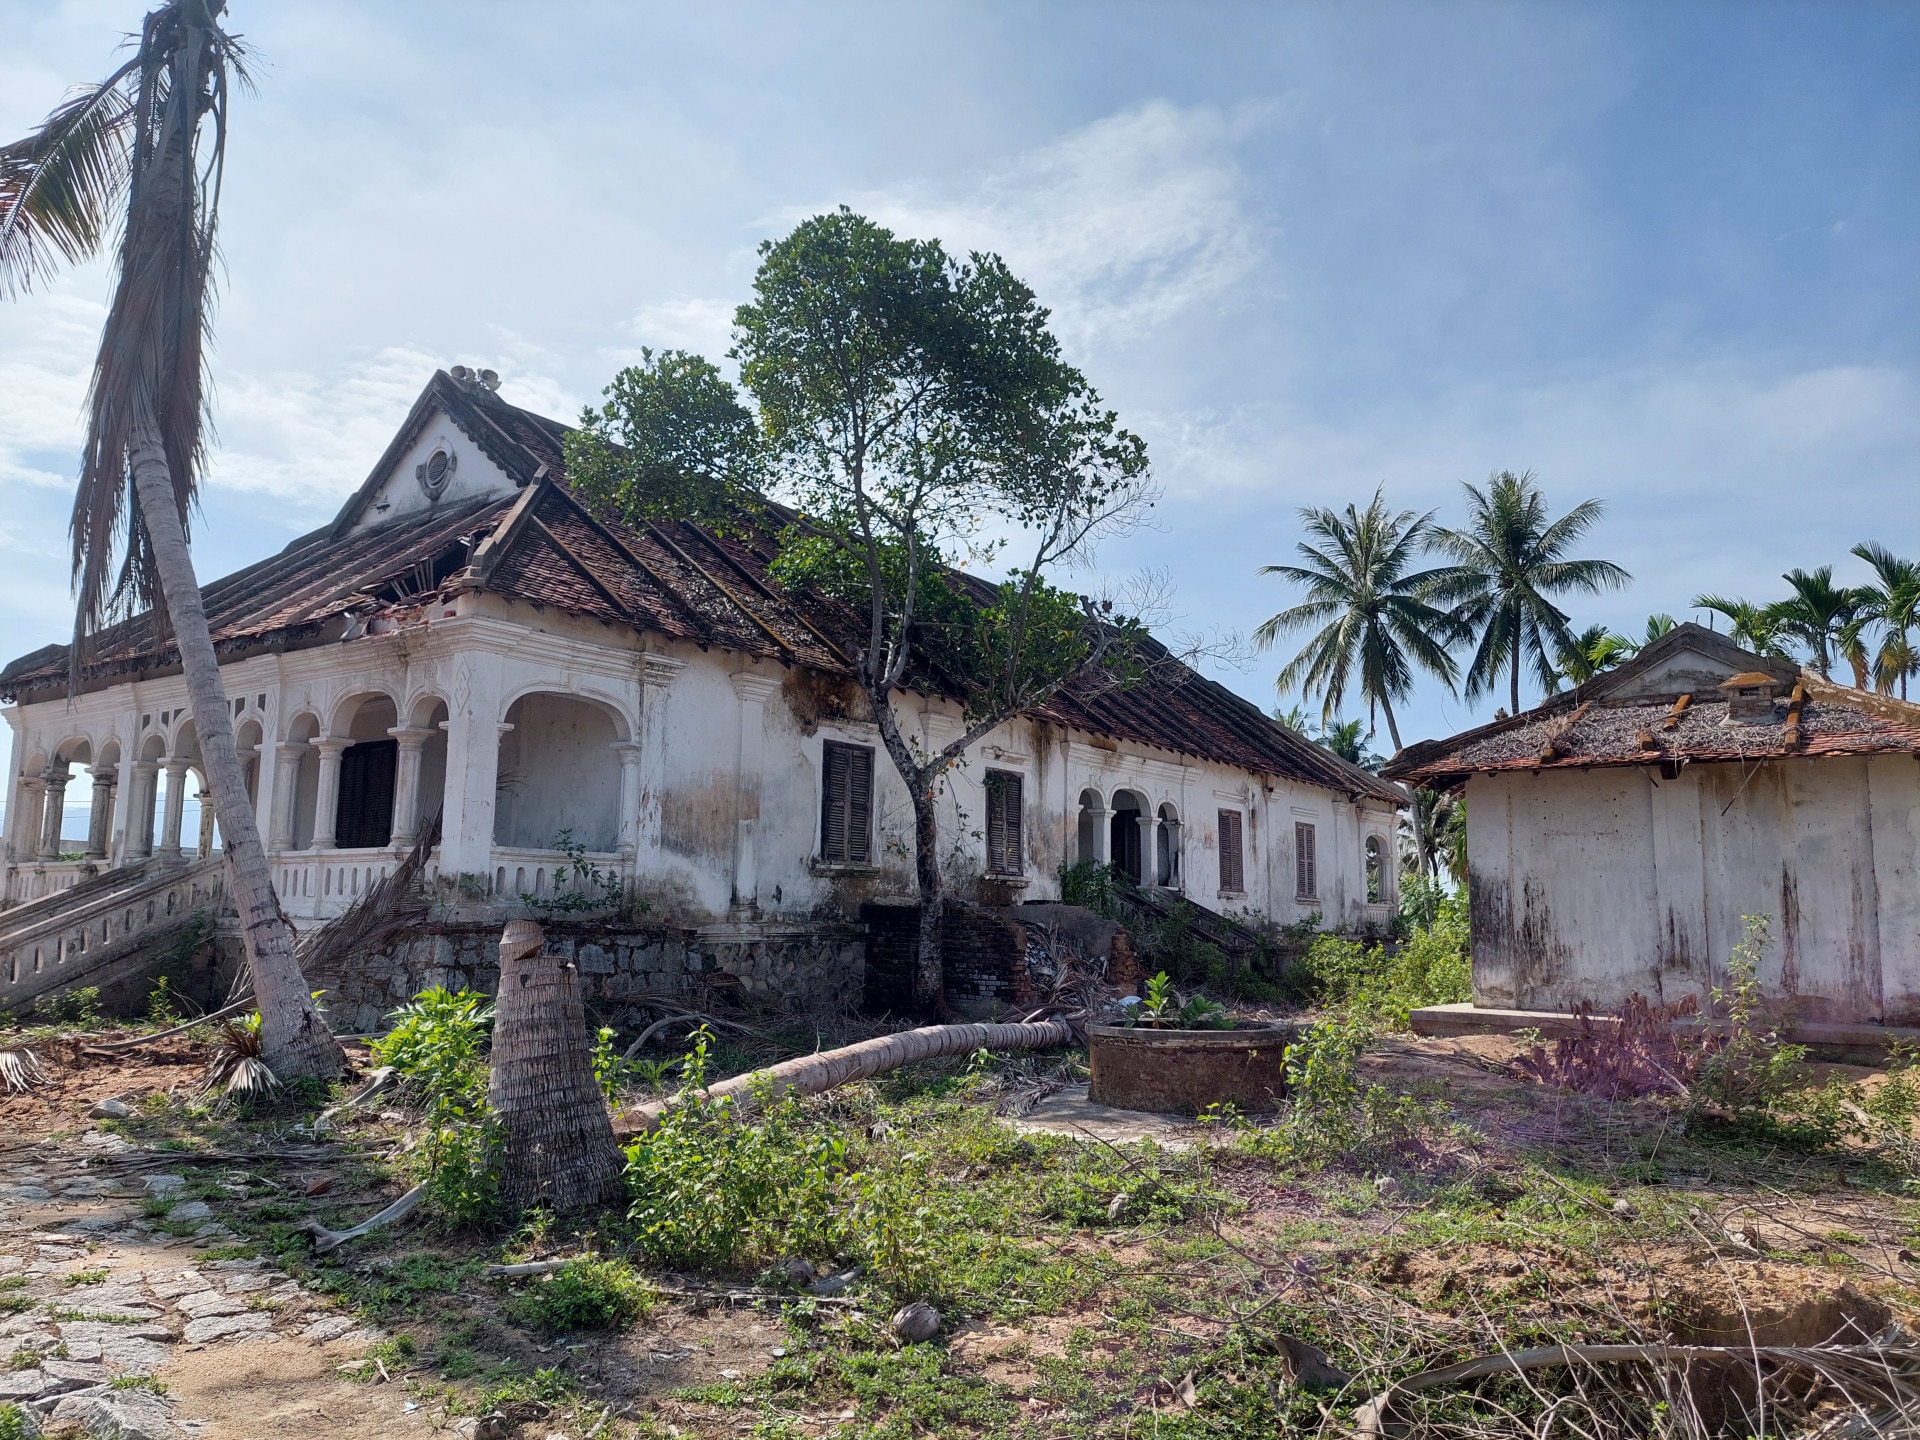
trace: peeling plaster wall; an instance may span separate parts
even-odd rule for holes
[[[1749,914],[1770,916],[1772,937],[1759,974],[1767,996],[1805,1020],[1915,1023],[1920,1010],[1920,765],[1906,757],[1797,759],[1754,765],[1693,765],[1671,781],[1638,767],[1474,777],[1466,788],[1475,1000],[1481,1006],[1547,1010],[1616,1007],[1633,992],[1668,1003],[1726,984],[1726,962]]]

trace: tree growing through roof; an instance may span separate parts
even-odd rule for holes
[[[1304,589],[1305,599],[1265,621],[1254,633],[1255,643],[1264,650],[1297,629],[1320,626],[1305,646],[1282,670],[1274,683],[1282,694],[1296,689],[1320,695],[1322,724],[1330,723],[1353,686],[1370,710],[1383,712],[1396,753],[1402,744],[1392,704],[1411,695],[1416,667],[1431,672],[1453,690],[1458,669],[1446,646],[1456,627],[1447,615],[1428,602],[1427,595],[1450,572],[1413,569],[1414,559],[1428,548],[1434,515],[1391,511],[1379,490],[1363,512],[1350,503],[1343,512],[1317,506],[1298,511],[1309,538],[1296,546],[1304,565],[1263,565],[1258,573],[1279,575]]]
[[[1599,521],[1604,508],[1601,501],[1586,499],[1558,519],[1549,519],[1546,501],[1532,472],[1493,474],[1485,489],[1466,483],[1469,517],[1465,528],[1434,530],[1435,546],[1452,557],[1457,565],[1430,585],[1430,598],[1452,602],[1454,626],[1478,637],[1465,689],[1469,700],[1495,689],[1502,668],[1508,672],[1511,713],[1520,713],[1521,671],[1530,663],[1544,691],[1558,683],[1554,654],[1573,640],[1568,616],[1553,603],[1553,597],[1572,591],[1595,593],[1624,586],[1631,578],[1623,568],[1606,560],[1569,558],[1569,551]]]
[[[568,464],[588,499],[627,518],[691,513],[719,520],[760,508],[760,483],[797,507],[781,532],[776,576],[845,604],[848,654],[888,755],[911,797],[920,913],[914,980],[915,1005],[924,1015],[944,1011],[939,929],[942,890],[936,799],[944,777],[985,733],[1087,676],[1122,681],[1148,647],[1138,622],[1059,587],[1063,575],[1090,562],[1100,539],[1132,526],[1152,499],[1146,450],[1060,353],[1044,308],[996,255],[950,256],[938,242],[905,239],[845,209],[805,220],[783,239],[762,244],[752,300],[735,312],[733,350],[756,417],[708,361],[673,351],[623,372],[569,443]],[[966,709],[960,734],[942,744],[906,729],[892,697],[908,685],[960,696]],[[964,578],[952,566],[1013,557],[997,584]]]
[[[231,89],[246,78],[243,48],[217,24],[225,0],[171,0],[146,16],[132,57],[101,84],[78,90],[26,138],[0,148],[0,288],[12,296],[97,253],[118,230],[114,289],[91,382],[87,432],[70,528],[77,614],[69,665],[77,686],[93,635],[110,622],[151,606],[158,638],[170,626],[177,644],[220,829],[262,1024],[263,1058],[279,1077],[338,1074],[345,1058],[317,1012],[295,959],[294,937],[279,907],[235,747],[233,728],[189,547],[187,517],[196,496],[205,454],[205,344],[214,294],[210,280]]]

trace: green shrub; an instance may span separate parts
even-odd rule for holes
[[[28,1440],[39,1433],[37,1422],[15,1402],[0,1402],[0,1440]]]
[[[1339,1159],[1365,1167],[1411,1142],[1441,1118],[1437,1110],[1379,1085],[1362,1085],[1357,1063],[1374,1036],[1372,1022],[1351,1008],[1307,1030],[1286,1049],[1287,1102],[1278,1124],[1265,1129],[1244,1131],[1239,1142],[1244,1150],[1287,1163],[1318,1165]]]
[[[371,1045],[377,1061],[394,1066],[422,1108],[427,1134],[419,1153],[434,1210],[455,1226],[483,1225],[499,1218],[498,1167],[500,1136],[486,1103],[487,1071],[480,1054],[493,1022],[493,1009],[484,996],[472,991],[452,992],[433,986],[390,1015],[393,1030]]]
[[[620,1330],[645,1317],[652,1307],[653,1295],[625,1262],[587,1258],[572,1261],[509,1301],[507,1312],[514,1321],[549,1336],[582,1330]]]
[[[1471,1000],[1471,971],[1466,900],[1455,895],[1439,901],[1432,925],[1415,931],[1394,950],[1382,945],[1369,946],[1349,937],[1332,933],[1317,935],[1304,956],[1290,968],[1285,979],[1290,997],[1300,1003],[1331,1009],[1344,1009],[1397,1026],[1405,1026],[1412,1009]]]
[[[100,991],[97,985],[73,988],[57,994],[42,997],[34,1002],[35,1015],[39,1018],[51,1024],[73,1024],[85,1027],[97,1026],[102,1019],[99,1007]]]

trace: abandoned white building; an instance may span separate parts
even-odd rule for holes
[[[1612,1011],[1633,993],[1667,1004],[1727,983],[1726,963],[1750,915],[1770,917],[1772,938],[1759,973],[1767,999],[1790,1019],[1810,1025],[1911,1025],[1920,1021],[1920,706],[1837,685],[1785,661],[1758,656],[1697,625],[1683,624],[1647,647],[1635,659],[1521,715],[1400,752],[1384,772],[1414,785],[1465,790],[1474,1002],[1482,1010]]]
[[[436,812],[442,827],[430,871],[449,901],[477,923],[552,897],[570,843],[649,906],[648,921],[750,946],[912,891],[910,806],[848,674],[845,613],[770,579],[772,539],[679,523],[624,525],[593,516],[568,492],[560,424],[506,404],[477,378],[434,375],[369,477],[330,525],[205,588],[209,615],[281,903],[299,927],[334,917],[394,864]],[[1285,923],[1316,912],[1330,924],[1384,925],[1396,903],[1392,840],[1401,791],[1271,722],[1253,704],[1179,668],[1128,689],[1072,693],[989,734],[947,785],[942,840],[955,893],[1006,903],[1056,897],[1061,863],[1095,857],[1217,910],[1259,909]],[[183,796],[199,783],[199,754],[176,660],[141,617],[102,634],[71,697],[66,647],[47,646],[0,671],[12,741],[5,820],[5,901],[43,917],[0,941],[0,1006],[39,988],[89,946],[116,945],[139,920],[128,887],[163,885],[201,860],[201,889],[217,883],[210,812],[197,835],[182,835]],[[900,693],[898,710],[930,745],[959,734],[959,703],[940,694]],[[82,766],[93,779],[92,821],[82,855],[65,852],[60,827],[64,789]],[[46,899],[72,886],[85,914]]]

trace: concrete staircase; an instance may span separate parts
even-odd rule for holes
[[[45,997],[79,986],[97,986],[104,992],[141,976],[203,913],[210,928],[231,907],[224,858],[217,855],[183,864],[146,860],[99,874],[62,891],[0,913],[0,1011],[21,1017]]]

